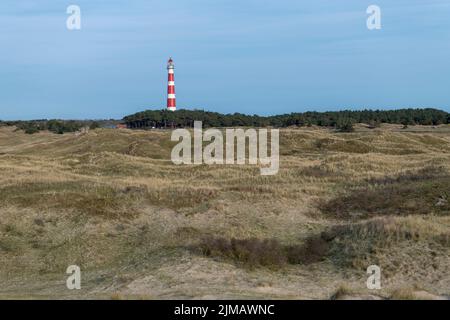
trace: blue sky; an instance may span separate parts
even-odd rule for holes
[[[34,0],[1,0],[0,8],[0,119],[65,118],[116,118],[145,109],[159,109],[165,107],[167,76],[165,66],[168,57],[173,56],[176,66],[175,76],[178,108],[195,108],[227,113],[272,114],[305,111],[374,108],[388,109],[406,107],[434,107],[450,111],[450,0],[385,0],[381,1],[351,0],[315,1],[285,0],[174,0],[170,1],[134,0]],[[66,8],[72,4],[80,5],[82,13],[82,30],[69,32],[66,27]],[[372,4],[380,5],[382,12],[382,30],[369,31],[366,26],[366,8]]]

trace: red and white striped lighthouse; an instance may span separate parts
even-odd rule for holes
[[[174,64],[172,58],[169,58],[167,65],[168,75],[168,85],[167,106],[167,110],[171,111],[175,111],[176,109],[175,85],[174,78]]]

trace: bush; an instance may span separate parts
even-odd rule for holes
[[[260,267],[279,268],[287,264],[307,264],[317,262],[323,259],[328,251],[328,243],[320,237],[313,237],[308,239],[304,245],[296,245],[284,246],[274,239],[259,239],[255,238],[245,239],[233,239],[229,240],[222,238],[207,237],[200,244],[200,250],[203,255],[210,257],[217,257],[227,259],[246,267],[253,268]]]
[[[24,132],[27,134],[33,134],[39,132],[39,129],[37,127],[31,126],[26,128],[25,128]]]
[[[100,128],[100,124],[96,121],[95,121],[91,123],[89,127],[92,131],[93,130],[99,128]]]
[[[348,119],[340,119],[338,120],[336,125],[336,129],[341,132],[353,132],[354,130],[353,124],[351,120],[351,119],[346,118]]]
[[[280,267],[286,264],[287,260],[286,256],[283,253],[283,248],[278,241],[271,239],[261,240],[254,238],[238,240],[233,238],[229,240],[222,238],[205,238],[200,246],[203,254],[207,256],[212,256],[226,258],[239,263],[247,267],[253,268],[262,266],[267,267]]]
[[[317,236],[308,238],[303,246],[290,246],[286,248],[288,262],[292,264],[306,264],[315,263],[321,261],[327,255],[329,248],[329,243],[321,237]]]
[[[65,133],[66,132],[75,132],[79,130],[84,125],[80,122],[74,121],[67,121],[52,120],[48,121],[47,126],[48,130],[54,133],[61,134]]]

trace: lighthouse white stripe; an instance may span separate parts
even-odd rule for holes
[[[168,94],[168,98],[171,99],[175,99],[175,94]]]
[[[174,86],[175,84],[175,82],[173,81],[168,81],[168,85],[170,86]]]
[[[169,69],[168,72],[169,74],[173,74],[174,73],[174,69]]]

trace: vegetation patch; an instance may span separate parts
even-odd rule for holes
[[[277,115],[264,117],[256,115],[247,115],[239,113],[229,114],[224,114],[199,110],[191,110],[181,109],[174,112],[166,110],[146,110],[124,117],[123,121],[127,123],[129,127],[134,127],[138,128],[147,127],[169,127],[173,126],[192,127],[194,120],[198,121],[202,121],[205,127],[221,127],[240,126],[259,127],[272,126],[279,127],[302,126],[313,126],[311,125],[334,127],[343,132],[349,132],[353,131],[353,123],[366,123],[374,127],[382,123],[394,123],[408,125],[416,124],[429,125],[435,125],[449,123],[449,114],[444,111],[429,108],[425,109],[413,109],[388,110],[370,110],[352,111],[348,110],[328,112],[314,112],[296,113]]]
[[[68,181],[60,182],[30,182],[6,186],[0,188],[0,206],[14,205],[25,208],[54,209],[72,209],[84,214],[99,216],[110,216],[131,217],[134,210],[127,210],[126,206],[131,204],[137,201],[140,195],[135,193],[127,192],[104,185],[98,185],[86,182]]]
[[[379,215],[400,215],[404,216],[412,214],[430,215],[428,214],[448,215],[450,212],[450,176],[442,169],[432,169],[428,168],[420,171],[414,174],[409,172],[396,177],[388,177],[381,179],[369,179],[363,187],[357,186],[356,190],[350,190],[328,201],[324,201],[319,204],[319,208],[325,213],[331,215],[341,218],[361,218]]]
[[[301,169],[299,172],[298,176],[299,176],[322,179],[331,180],[336,180],[343,177],[343,175],[339,172],[335,170],[333,170],[327,166],[323,165],[316,165],[314,166],[309,166]]]
[[[211,188],[194,188],[179,186],[181,187],[169,187],[153,190],[149,190],[147,197],[151,204],[159,206],[162,206],[176,210],[186,208],[192,208],[201,205],[208,204],[218,196],[218,190]]]
[[[275,239],[259,239],[255,238],[243,239],[230,239],[209,237],[202,240],[198,248],[202,254],[208,257],[221,258],[235,263],[239,266],[246,267],[251,269],[259,267],[267,267],[273,269],[277,269],[289,264],[308,264],[321,261],[327,252],[328,248],[327,242],[320,238],[313,238],[309,239],[302,245],[283,245]]]
[[[339,267],[364,269],[373,264],[383,267],[383,274],[387,276],[400,272],[411,273],[427,270],[446,272],[449,262],[447,258],[450,252],[450,231],[448,218],[432,219],[412,216],[408,217],[381,217],[358,223],[334,226],[323,232],[320,237],[327,242],[330,247],[326,257]]]

